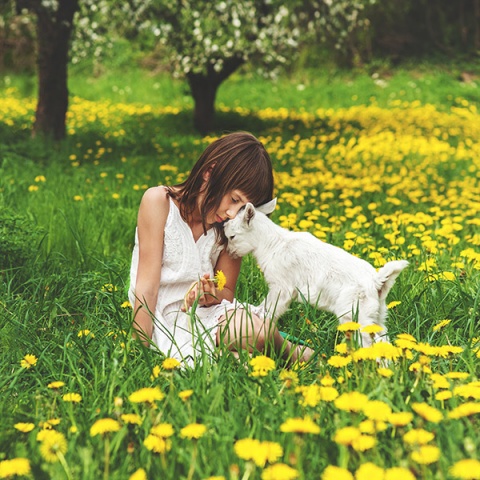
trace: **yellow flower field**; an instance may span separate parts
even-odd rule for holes
[[[287,365],[278,358],[258,352],[238,360],[224,349],[212,363],[205,360],[192,369],[184,369],[176,361],[145,350],[130,337],[131,312],[124,293],[136,213],[142,193],[148,186],[182,181],[202,148],[215,137],[166,136],[164,121],[184,118],[180,108],[87,101],[74,97],[68,116],[69,140],[50,158],[31,161],[29,149],[4,163],[0,185],[2,207],[23,209],[45,234],[36,259],[43,267],[33,280],[10,292],[5,286],[0,301],[8,330],[3,337],[10,347],[2,360],[0,451],[0,478],[36,478],[36,471],[48,478],[176,479],[306,479],[339,480],[480,479],[480,116],[475,103],[458,96],[451,108],[392,99],[387,108],[376,103],[333,109],[285,110],[249,110],[223,106],[221,112],[264,123],[257,135],[264,141],[274,163],[278,206],[272,218],[285,228],[309,232],[379,266],[392,259],[407,259],[410,263],[393,288],[388,301],[390,342],[364,347],[359,343],[361,326],[354,321],[339,328],[334,318],[300,301],[280,320],[280,329],[312,346],[318,354],[312,364]],[[10,92],[0,97],[0,128],[23,135],[31,128],[35,103]],[[260,272],[252,258],[245,259],[237,294],[247,300],[260,300],[266,289]],[[226,280],[218,273],[218,289]]]

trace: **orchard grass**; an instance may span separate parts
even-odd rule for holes
[[[279,322],[282,330],[309,343],[318,354],[310,364],[288,366],[274,355],[237,358],[220,348],[213,362],[199,361],[195,367],[185,369],[132,339],[131,310],[125,298],[137,210],[142,194],[148,187],[181,181],[212,137],[200,138],[192,131],[191,106],[182,84],[160,77],[155,82],[168,84],[164,99],[158,86],[150,102],[134,94],[141,81],[128,89],[110,81],[102,90],[71,97],[67,139],[55,147],[29,137],[36,102],[11,79],[0,96],[0,209],[27,218],[36,234],[29,243],[32,253],[22,264],[2,268],[0,304],[0,473],[6,477],[31,473],[31,478],[162,478],[167,479],[354,478],[473,478],[479,458],[480,345],[478,332],[480,293],[480,122],[477,85],[462,84],[451,75],[401,72],[385,78],[363,75],[330,79],[326,74],[307,72],[272,85],[246,72],[220,88],[216,135],[239,128],[251,131],[264,141],[275,165],[278,206],[272,218],[286,228],[307,231],[368,260],[377,267],[392,259],[407,259],[410,263],[390,292],[388,326],[392,343],[366,349],[357,344],[357,325],[338,331],[335,317],[312,307],[307,301],[295,303]],[[258,304],[267,290],[265,282],[252,256],[243,262],[237,293],[241,300]],[[1,240],[19,248],[27,243],[10,230]]]

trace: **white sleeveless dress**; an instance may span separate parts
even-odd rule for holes
[[[216,346],[216,337],[219,319],[229,311],[240,307],[236,300],[232,303],[224,300],[221,304],[208,307],[197,307],[193,322],[192,316],[181,311],[185,295],[191,284],[208,272],[213,279],[215,266],[223,247],[216,244],[214,229],[210,229],[195,242],[191,229],[181,216],[177,205],[170,198],[170,207],[165,227],[164,248],[160,286],[154,316],[154,326],[152,341],[165,356],[175,358],[191,366],[196,360],[210,357]],[[139,257],[138,232],[136,230],[130,273],[129,302],[135,305],[135,288]],[[249,306],[255,312],[257,307]]]

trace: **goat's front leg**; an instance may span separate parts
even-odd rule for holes
[[[263,301],[261,305],[264,309],[267,315],[274,320],[278,319],[288,308],[295,295],[295,290],[291,291],[285,289],[281,289],[277,287],[271,287],[267,295]]]

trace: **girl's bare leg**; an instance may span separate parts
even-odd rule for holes
[[[308,361],[314,353],[311,348],[301,345],[294,345],[289,341],[284,339],[272,321],[265,320],[254,314],[240,308],[235,310],[231,310],[219,320],[219,328],[217,332],[217,344],[225,343],[229,349],[238,352],[241,350],[247,350],[248,352],[259,351],[268,354],[269,350],[273,350],[289,362],[304,361]]]

